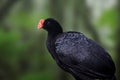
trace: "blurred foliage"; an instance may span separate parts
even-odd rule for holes
[[[118,10],[116,9],[108,9],[110,10],[105,10],[101,17],[100,17],[99,21],[98,21],[100,26],[109,25],[107,26],[112,27],[110,28],[115,30],[117,26],[118,28],[118,20],[117,22],[118,18]]]
[[[117,56],[113,54],[115,54],[115,48],[117,40],[116,37],[116,32],[118,28],[118,10],[116,9],[107,9],[109,10],[105,10],[100,17],[97,23],[97,24],[99,28],[97,28],[102,30],[98,32],[100,32],[101,35],[102,33],[102,36],[100,36],[101,38],[102,43],[106,44],[104,46],[106,45],[107,49],[108,47],[111,53],[112,57],[113,57]]]
[[[107,49],[107,50],[112,56],[115,61],[116,59],[117,53],[115,48],[117,39],[115,34],[118,27],[117,19],[118,15],[116,8],[108,9],[103,11],[100,17],[93,23],[91,23],[91,14],[89,14],[93,11],[86,5],[86,0],[75,0],[77,1],[72,0],[68,1],[68,0],[66,2],[62,0],[59,1],[57,0],[9,0],[1,0],[0,3],[0,80],[69,80],[74,80],[72,76],[62,71],[56,64],[49,53],[46,48],[46,39],[47,33],[43,30],[37,30],[37,24],[40,18],[45,18],[52,17],[57,19],[63,27],[65,31],[72,30],[80,31],[82,32],[93,39],[98,42]],[[95,26],[92,24],[96,24]]]

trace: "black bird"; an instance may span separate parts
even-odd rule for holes
[[[80,32],[71,31],[67,32],[63,32],[61,25],[55,20],[51,18],[49,18],[45,20],[41,19],[38,25],[38,29],[42,28],[46,30],[48,33],[47,42],[46,44],[49,51],[52,56],[58,65],[64,70],[70,73],[74,76],[76,80],[116,80],[115,75],[114,77],[115,71],[115,65],[110,55],[106,52],[104,48],[103,48],[95,42],[88,38],[83,34]]]

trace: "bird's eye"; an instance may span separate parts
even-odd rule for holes
[[[45,23],[48,25],[51,23],[49,22]]]

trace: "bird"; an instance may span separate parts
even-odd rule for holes
[[[48,34],[46,42],[46,45],[49,52],[59,67],[63,69],[65,71],[69,73],[77,80],[116,80],[115,73],[116,70],[114,60],[113,62],[112,58],[107,51],[98,44],[98,43],[87,37],[82,33],[81,32],[73,31],[63,32],[62,26],[60,24],[56,19],[52,18],[48,18],[46,19],[40,19],[40,20],[37,27],[39,29],[43,28],[43,29],[47,31]]]

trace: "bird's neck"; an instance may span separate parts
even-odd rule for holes
[[[58,35],[64,32],[61,30],[56,30],[54,31],[48,31],[48,37],[54,38]]]
[[[55,44],[54,46],[56,38],[58,34],[54,33],[49,33],[48,31],[47,43],[47,47],[53,58],[56,60],[58,60],[57,56],[55,52]],[[57,62],[58,62],[59,61],[57,61]]]
[[[54,40],[57,36],[59,34],[61,33],[57,33],[51,32],[53,33],[49,32],[48,33],[48,40]]]

